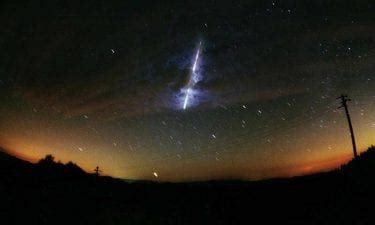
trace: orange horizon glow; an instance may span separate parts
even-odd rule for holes
[[[97,135],[87,132],[87,125],[67,123],[64,122],[65,117],[53,119],[52,121],[45,120],[44,117],[36,118],[32,121],[23,120],[24,115],[16,115],[5,123],[1,129],[0,146],[6,149],[9,153],[27,161],[36,162],[48,154],[52,154],[56,160],[65,163],[72,161],[88,172],[93,172],[95,167],[99,166],[105,175],[126,179],[141,180],[169,181],[176,182],[223,179],[232,179],[255,180],[279,177],[290,177],[326,171],[337,168],[350,160],[353,156],[352,147],[345,119],[342,115],[330,114],[338,123],[331,123],[327,129],[314,128],[302,126],[296,127],[291,133],[290,143],[285,142],[284,132],[275,133],[269,143],[266,139],[248,137],[228,150],[225,146],[225,141],[221,144],[214,145],[209,149],[204,149],[191,160],[187,154],[179,158],[175,155],[169,157],[164,154],[164,148],[153,145],[139,147],[134,144],[133,148],[129,143],[137,143],[133,138],[126,135],[120,138],[113,138],[114,134],[110,132]],[[375,142],[375,130],[371,122],[371,114],[368,119],[354,113],[353,120],[357,142],[358,154],[364,151]],[[140,141],[148,141],[150,136],[144,135]],[[219,158],[215,160],[215,152],[221,152]],[[194,144],[195,140],[183,136]],[[169,153],[177,152],[172,149]],[[156,171],[158,177],[153,176]],[[327,117],[328,122],[333,120]],[[223,138],[218,135],[218,139]]]
[[[242,177],[231,176],[225,177],[224,175],[223,179],[232,179],[255,180],[259,180],[277,178],[284,178],[307,175],[322,172],[327,172],[338,168],[353,159],[353,155],[350,151],[327,158],[319,160],[308,160],[294,165],[292,164],[285,165],[282,167],[278,167],[266,169],[263,176],[252,176],[252,173],[255,173],[256,168],[250,169],[248,175],[245,174],[246,169],[242,170],[242,173],[246,175]],[[71,161],[75,163],[87,172],[91,173],[95,165],[91,163],[85,163],[81,161],[77,162],[72,159],[69,159],[67,155],[60,154],[56,155],[48,152],[48,150],[42,151],[47,153],[42,155],[35,152],[31,146],[23,148],[27,151],[19,151],[17,146],[24,146],[22,145],[13,144],[4,145],[4,150],[9,154],[21,159],[35,164],[47,154],[51,154],[55,156],[56,161],[64,163]],[[108,168],[106,168],[107,172],[102,174],[126,179],[126,177],[116,176],[108,172]],[[177,178],[176,182],[188,182],[196,179],[186,179],[178,180]],[[139,180],[148,179],[153,180],[151,174],[150,176],[140,177]],[[363,147],[359,149],[359,154],[368,149]],[[195,180],[211,180],[207,178],[199,178]],[[269,174],[275,173],[279,175],[273,176]],[[221,179],[219,175],[217,179]],[[258,169],[262,171],[262,168]]]

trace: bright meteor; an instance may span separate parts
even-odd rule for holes
[[[184,102],[183,109],[186,109],[189,97],[190,92],[190,88],[188,88],[186,92],[186,94]]]
[[[183,108],[184,110],[187,108],[191,92],[191,91],[195,85],[198,81],[198,77],[197,70],[196,72],[199,57],[201,46],[201,42],[200,42],[198,47],[197,52],[195,56],[195,58],[192,69],[192,73],[191,73],[189,81],[187,85],[186,92],[184,100]]]

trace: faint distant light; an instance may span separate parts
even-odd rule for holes
[[[242,105],[242,106],[245,110],[247,108],[246,105]]]
[[[155,172],[153,172],[153,175],[156,177],[158,177],[158,174]]]
[[[217,138],[215,134],[212,134],[212,138],[216,139]]]
[[[79,147],[78,146],[78,150],[82,152],[83,150],[83,148]]]

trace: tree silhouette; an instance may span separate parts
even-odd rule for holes
[[[55,160],[54,156],[50,154],[47,154],[45,157],[39,160],[39,164],[47,165],[51,165],[56,163]]]

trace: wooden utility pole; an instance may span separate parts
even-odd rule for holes
[[[349,111],[347,105],[347,101],[351,101],[351,99],[349,99],[347,95],[342,95],[336,99],[341,99],[341,103],[342,105],[338,108],[344,108],[348,122],[349,126],[353,148],[354,159],[358,157],[356,145],[354,133],[350,116]]]

